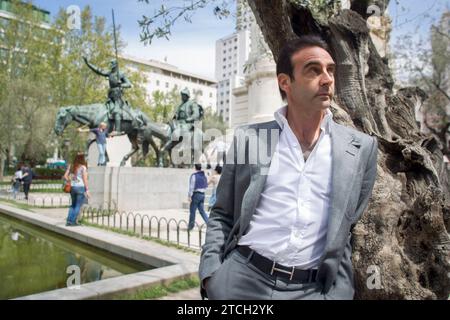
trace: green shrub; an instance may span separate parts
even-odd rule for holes
[[[14,175],[14,174],[16,170],[15,168],[6,168],[5,170],[5,174],[6,176],[10,176]]]
[[[32,169],[35,175],[34,179],[53,180],[60,180],[63,175],[64,175],[65,171],[64,169],[43,168],[42,168],[34,168]]]

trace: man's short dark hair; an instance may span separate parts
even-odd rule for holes
[[[198,171],[202,169],[202,165],[200,164],[196,164],[194,165],[196,170]]]
[[[294,77],[293,72],[294,67],[292,64],[292,56],[299,51],[304,48],[311,47],[319,47],[327,51],[331,56],[331,52],[327,44],[320,36],[314,35],[305,35],[300,37],[287,41],[281,50],[277,62],[276,68],[276,72],[277,76],[282,73],[287,74],[293,81]],[[287,94],[280,88],[279,88],[282,98],[285,99]]]

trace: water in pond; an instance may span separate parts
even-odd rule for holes
[[[46,291],[67,287],[67,279],[69,283],[73,283],[69,277],[75,273],[68,267],[74,265],[79,267],[81,284],[109,278],[150,269],[154,267],[128,260],[43,229],[5,216],[0,213],[0,299],[8,299]]]

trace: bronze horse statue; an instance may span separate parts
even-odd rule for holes
[[[129,108],[128,112],[123,114],[121,129],[128,137],[132,145],[132,149],[123,158],[121,162],[122,167],[130,157],[141,149],[144,157],[148,154],[150,144],[155,152],[158,166],[162,167],[164,164],[163,160],[167,153],[170,157],[170,162],[172,162],[171,152],[176,143],[169,148],[160,149],[153,139],[155,137],[161,141],[160,145],[164,147],[172,138],[173,125],[167,124],[163,124],[152,122],[141,110]],[[72,122],[87,126],[91,129],[98,127],[102,121],[108,124],[107,131],[111,134],[113,126],[109,117],[107,109],[104,104],[89,104],[91,105],[61,107],[57,113],[54,128],[56,135],[60,136],[68,125]],[[95,142],[95,138],[87,141],[85,152],[87,156],[90,145]],[[201,139],[203,133],[199,131],[197,139]],[[178,142],[179,144],[182,140],[182,136]]]
[[[132,145],[132,150],[123,157],[121,163],[122,167],[130,157],[141,149],[144,157],[148,154],[150,144],[155,151],[158,162],[161,155],[159,148],[152,137],[156,137],[164,141],[168,141],[170,136],[170,126],[162,124],[160,125],[153,122],[141,111],[133,109],[128,117],[125,116],[122,121],[122,130],[128,137]],[[79,124],[88,126],[90,129],[98,127],[102,121],[108,124],[107,130],[110,134],[113,126],[110,123],[107,110],[104,104],[91,104],[83,106],[73,106],[61,107],[57,113],[54,127],[54,131],[58,136],[62,134],[65,128],[73,121]],[[95,138],[87,141],[85,153],[87,152],[91,144],[95,142]]]

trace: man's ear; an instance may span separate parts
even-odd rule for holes
[[[288,74],[281,73],[277,75],[277,78],[280,89],[284,91],[286,93],[291,90],[290,89],[291,80]]]

